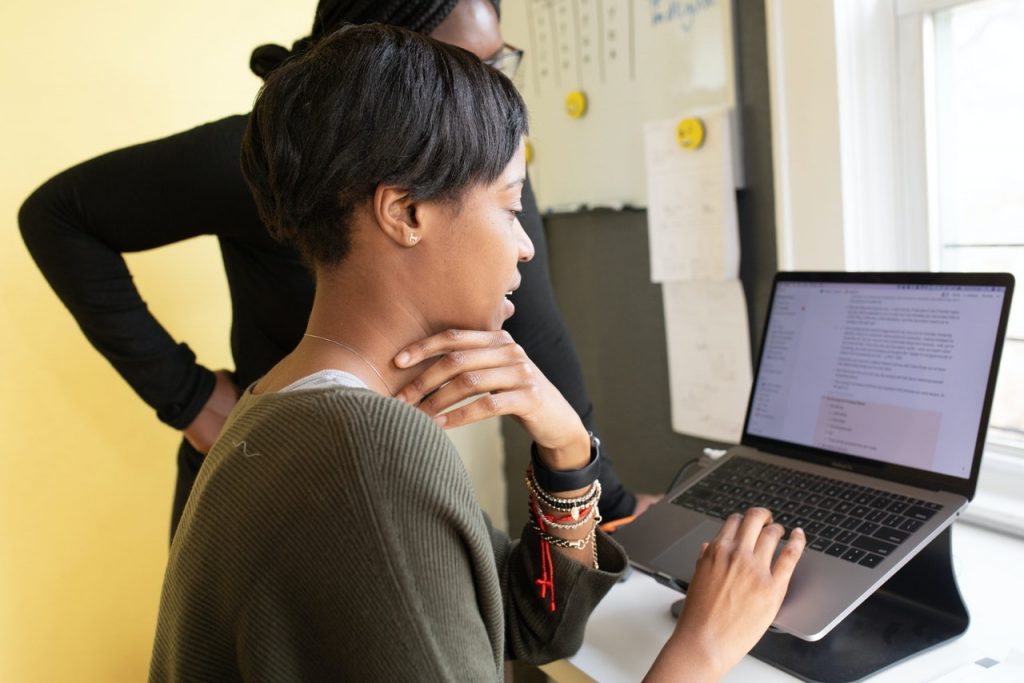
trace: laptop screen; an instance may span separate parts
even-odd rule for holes
[[[777,280],[745,431],[752,435],[959,478],[970,479],[1007,287],[999,286],[792,281]]]

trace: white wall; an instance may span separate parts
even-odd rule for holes
[[[843,270],[846,264],[843,234],[843,202],[840,148],[834,9],[831,0],[766,0],[770,89],[772,102],[772,138],[779,269],[784,270]]]

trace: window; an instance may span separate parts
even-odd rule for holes
[[[983,0],[968,2],[924,14],[921,21],[927,142],[930,263],[935,270],[1006,271],[1014,274],[1019,285],[1013,305],[990,422],[989,441],[1024,449],[1024,232],[1024,137],[1021,127],[1024,117],[1024,81],[1018,73],[1024,62],[1024,0]]]
[[[1013,272],[1017,285],[977,494],[964,519],[1024,536],[1024,326],[1024,123],[1024,77],[1024,0],[766,0],[770,88],[772,95],[772,138],[780,267],[785,269],[914,270],[993,270]]]
[[[834,0],[845,264],[850,269],[977,271],[1009,271],[1018,281],[990,422],[989,442],[1024,458],[1024,135],[1020,130],[1024,115],[1024,81],[1018,74],[1024,60],[1024,0]]]

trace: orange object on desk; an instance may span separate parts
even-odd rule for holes
[[[636,515],[632,515],[622,518],[610,521],[601,525],[600,529],[606,533],[612,533],[620,527],[630,523],[638,516]]]

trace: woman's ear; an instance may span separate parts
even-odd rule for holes
[[[373,209],[374,217],[378,226],[384,234],[398,244],[405,247],[412,247],[418,244],[423,235],[420,223],[417,218],[417,206],[407,191],[393,186],[379,185],[375,191],[373,199]]]

